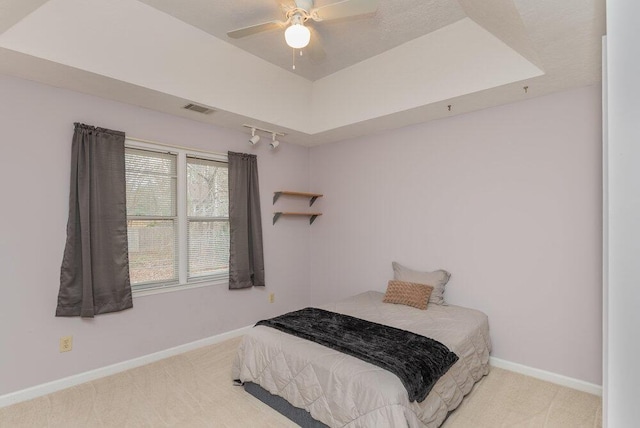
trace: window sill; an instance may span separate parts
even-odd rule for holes
[[[137,290],[132,290],[132,297],[134,298],[179,291],[212,286],[228,285],[228,277],[223,278],[195,281],[184,284],[178,284]]]

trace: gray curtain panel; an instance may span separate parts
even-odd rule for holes
[[[228,152],[230,245],[229,278],[229,289],[237,289],[265,285],[263,252],[262,229],[257,160],[256,155]]]
[[[66,244],[61,269],[60,286],[56,316],[71,316],[92,317],[97,314],[120,311],[133,307],[129,274],[126,205],[125,162],[124,147],[125,133],[76,123],[72,144],[70,197]]]

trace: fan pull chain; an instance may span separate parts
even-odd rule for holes
[[[296,70],[295,59],[295,49],[292,49],[292,69],[295,70]],[[303,55],[303,49],[299,50],[299,56],[302,57]]]

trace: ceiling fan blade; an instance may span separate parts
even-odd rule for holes
[[[231,38],[237,39],[252,35],[257,33],[279,29],[283,28],[287,23],[282,21],[272,21],[263,23],[242,28],[227,32],[227,36]]]
[[[317,8],[312,11],[311,16],[314,20],[319,21],[331,20],[372,13],[376,11],[378,7],[378,0],[343,0],[338,2]]]

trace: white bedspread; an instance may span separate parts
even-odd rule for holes
[[[489,354],[491,346],[487,316],[478,311],[452,305],[444,306],[430,304],[427,310],[420,310],[407,306],[382,303],[383,293],[370,291],[320,308],[396,327],[438,340],[459,356],[459,360],[437,383],[423,402],[409,402],[407,392],[400,380],[390,372],[368,363],[323,346],[265,326],[254,327],[250,333],[244,336],[233,364],[233,378],[256,383],[273,394],[281,396],[295,406],[309,411],[312,417],[331,427],[438,427],[450,411],[456,408],[475,383],[489,372]]]

